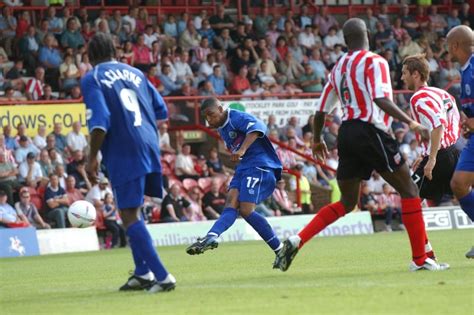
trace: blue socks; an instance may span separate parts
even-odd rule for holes
[[[474,190],[471,190],[467,195],[460,199],[459,200],[461,207],[470,219],[474,222]]]
[[[230,227],[233,225],[238,216],[238,211],[235,209],[229,207],[224,209],[221,215],[209,231],[208,234],[219,236],[224,232]]]
[[[152,240],[143,221],[140,220],[129,226],[126,232],[129,238],[129,242],[132,249],[132,253],[136,266],[135,275],[145,275],[150,269],[153,273],[157,281],[163,281],[167,276],[169,274],[161,262],[156,251],[152,244]]]
[[[272,228],[266,219],[261,215],[254,211],[245,219],[270,247],[274,252],[280,249],[281,245],[280,241],[274,232]]]

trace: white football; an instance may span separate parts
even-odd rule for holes
[[[95,207],[89,202],[84,200],[80,200],[73,203],[69,208],[67,213],[69,221],[72,227],[83,228],[91,226],[95,223],[97,213]]]

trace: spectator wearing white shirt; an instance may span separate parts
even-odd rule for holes
[[[154,31],[153,26],[154,25],[148,24],[147,24],[145,28],[144,37],[146,47],[147,45],[151,50],[153,42],[158,41],[159,41],[159,37],[157,33]]]
[[[383,192],[383,185],[386,183],[384,179],[376,172],[375,171],[372,175],[372,176],[367,182],[367,184],[369,187],[370,192],[377,194],[382,194]]]
[[[183,51],[176,59],[174,63],[174,65],[176,72],[177,81],[180,82],[186,82],[191,85],[193,85],[193,81],[194,77],[192,70],[188,62],[189,60],[189,54],[187,51]]]
[[[106,177],[102,177],[99,181],[99,183],[95,185],[90,189],[85,198],[88,201],[94,205],[98,211],[102,211],[103,206],[103,202],[106,194],[108,193],[112,194],[112,190],[108,187],[109,183],[108,179]]]
[[[168,123],[164,122],[160,124],[159,129],[160,148],[161,152],[175,154],[176,150],[171,147],[169,133],[167,132],[168,128]]]
[[[135,32],[136,26],[136,21],[138,14],[138,8],[136,7],[130,7],[127,15],[122,18],[122,23],[126,24],[125,23],[130,25],[131,32]]]
[[[19,146],[15,151],[15,159],[18,164],[21,163],[26,160],[27,154],[30,153],[38,154],[40,151],[37,147],[30,143],[27,137],[25,136],[20,136],[19,141]]]
[[[336,44],[340,44],[344,46],[344,42],[340,37],[337,33],[337,29],[335,27],[331,27],[328,34],[323,40],[324,46],[329,49],[332,50]]]
[[[175,165],[175,172],[179,179],[182,180],[186,178],[192,178],[198,180],[199,176],[194,167],[194,163],[192,158],[190,154],[191,152],[191,148],[189,144],[182,144],[182,152],[177,155]]]
[[[47,143],[46,142],[46,127],[43,125],[38,127],[38,131],[37,135],[33,138],[33,144],[40,150],[46,147]]]
[[[78,150],[84,151],[88,144],[85,136],[81,131],[81,122],[77,121],[73,123],[72,127],[72,131],[68,133],[66,139],[69,150],[71,152]]]
[[[253,80],[251,83],[250,88],[247,89],[242,92],[242,95],[247,95],[260,96],[255,99],[258,99],[262,97],[265,91],[266,90],[262,88],[259,81],[257,80]],[[252,98],[242,98],[241,100],[243,101],[252,100]]]
[[[299,45],[303,47],[305,50],[309,50],[315,48],[316,44],[315,38],[313,33],[312,32],[312,26],[310,25],[306,25],[305,27],[305,31],[300,33],[298,36],[298,41]]]
[[[211,53],[207,55],[207,59],[206,62],[201,63],[200,67],[199,68],[199,74],[204,77],[202,78],[206,78],[209,76],[213,73],[213,68],[216,64],[215,62],[215,58],[214,54]]]
[[[38,183],[42,180],[43,176],[44,176],[40,165],[35,160],[36,154],[32,152],[27,154],[26,160],[21,163],[19,167],[20,182],[29,183]]]

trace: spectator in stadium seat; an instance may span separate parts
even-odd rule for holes
[[[197,31],[192,20],[188,20],[187,23],[186,29],[180,34],[179,41],[179,45],[183,50],[184,51],[189,51],[189,50],[198,48],[200,45],[201,40],[201,36]]]
[[[202,26],[199,30],[198,28],[198,33],[200,34],[201,38],[206,38],[208,39],[208,43],[212,46],[212,44],[216,35],[215,31],[211,28],[210,24],[208,19],[203,19],[202,22]]]
[[[168,36],[169,36],[176,39],[178,38],[178,31],[177,27],[176,18],[173,14],[169,14],[167,19],[163,26],[164,33]]]
[[[15,227],[25,227],[29,226],[28,221],[24,215],[19,216],[14,208],[8,203],[8,197],[4,190],[0,190],[0,228],[10,227],[14,228]]]
[[[213,88],[213,89],[217,95],[221,95],[228,94],[228,91],[226,90],[224,77],[222,75],[221,66],[217,64],[213,67],[213,73],[208,77],[208,81],[212,84]]]
[[[64,161],[61,153],[54,147],[50,148],[47,148],[48,152],[51,162],[54,167],[57,165],[55,164],[63,164],[63,160]],[[47,137],[47,143],[50,143],[52,138],[54,143],[54,137],[51,135]]]
[[[6,159],[6,155],[4,149],[0,148],[0,189],[5,192],[8,197],[8,199],[13,206],[13,192],[19,185],[17,178],[18,171],[14,164]]]
[[[287,146],[289,146],[289,141],[287,137],[282,134],[279,138],[279,141],[282,142],[285,147],[280,147],[276,152],[284,168],[288,169],[292,169],[296,164],[296,154],[293,152],[287,149]]]
[[[242,92],[250,87],[250,83],[247,78],[248,70],[247,66],[240,67],[239,74],[235,76],[234,77],[231,85],[231,89],[232,93],[238,94],[242,94]]]
[[[288,194],[285,187],[286,183],[284,179],[282,179],[277,182],[277,185],[273,193],[271,198],[273,199],[276,204],[278,208],[277,209],[284,215],[289,215],[301,212],[301,209],[296,206],[292,202],[289,198]]]
[[[57,89],[58,85],[59,72],[59,68],[62,62],[61,56],[59,52],[53,45],[55,42],[54,36],[51,34],[47,34],[44,39],[44,45],[40,48],[39,53],[39,60],[41,64],[45,69],[46,82],[52,85],[53,89]]]
[[[49,30],[49,20],[45,18],[44,18],[40,21],[39,28],[36,29],[36,33],[38,37],[39,43],[40,46],[43,43],[46,36],[46,35],[51,34],[52,34]],[[58,46],[56,41],[54,46]]]
[[[461,10],[459,16],[460,19],[462,24],[465,25],[469,25],[471,28],[474,27],[474,14],[471,13],[470,8],[470,3],[468,2],[464,2],[461,7]]]
[[[398,48],[399,56],[402,60],[406,57],[409,56],[417,54],[422,53],[422,49],[418,44],[417,42],[413,41],[410,35],[406,34],[407,35],[404,35],[403,39]]]
[[[161,94],[164,96],[167,96],[176,91],[180,89],[180,85],[175,81],[174,82],[170,76],[171,72],[171,66],[167,64],[163,64],[162,66],[161,73],[159,76],[159,78],[164,88]]]
[[[400,206],[396,204],[395,195],[393,189],[389,184],[385,183],[383,186],[383,193],[379,196],[378,201],[378,208],[384,212],[385,216],[385,231],[392,232],[392,225],[393,214],[397,214],[400,219],[401,217],[401,211]],[[400,224],[400,228],[404,229],[403,224]]]
[[[213,87],[212,83],[208,80],[203,80],[205,81],[201,81],[201,82],[198,86],[198,95],[201,96],[215,96],[216,94],[213,88]]]
[[[203,205],[203,211],[206,217],[210,220],[214,220],[218,218],[224,209],[225,203],[226,198],[224,194],[220,192],[219,180],[213,179],[210,191],[206,193],[203,197],[202,201]]]
[[[194,168],[194,163],[192,158],[190,154],[191,152],[191,146],[188,144],[183,144],[181,152],[177,155],[175,165],[175,173],[180,180],[187,178],[191,178],[196,180],[200,177]]]
[[[66,152],[68,151],[67,146],[67,138],[62,133],[62,127],[63,127],[62,123],[58,122],[57,121],[54,125],[53,132],[50,133],[50,135],[54,136],[55,140],[55,148],[60,152]]]
[[[4,145],[7,150],[15,150],[18,145],[14,136],[11,135],[12,129],[12,127],[8,124],[3,126]]]
[[[210,171],[208,166],[206,162],[208,162],[207,161],[204,155],[200,155],[197,160],[194,166],[196,172],[198,173],[199,177],[209,177],[210,175]]]
[[[210,176],[214,176],[218,174],[223,174],[227,175],[228,173],[225,167],[222,163],[220,159],[219,160],[218,152],[217,148],[214,147],[210,149],[209,154],[209,158],[208,158],[206,163],[209,169],[210,175]]]
[[[446,67],[442,68],[439,74],[439,80],[438,84],[443,89],[449,85],[450,85],[448,92],[454,95],[460,95],[461,90],[461,86],[460,82],[461,78],[459,71],[454,67],[453,63],[450,58],[447,58]]]
[[[51,85],[47,84],[44,84],[43,89],[43,94],[40,98],[40,100],[50,101],[57,100],[57,97],[53,95],[53,93]]]
[[[76,150],[72,152],[72,156],[73,160],[67,165],[66,170],[68,174],[75,177],[76,181],[76,188],[80,189],[82,192],[87,193],[90,188],[91,190],[91,184],[88,178],[85,167],[85,163],[84,152],[81,150]]]
[[[224,28],[220,34],[221,35],[216,35],[214,38],[213,44],[215,49],[221,50],[225,50],[229,56],[233,50],[238,46],[238,44],[234,42],[230,36],[230,32],[228,28]]]
[[[378,19],[373,15],[373,11],[371,7],[367,7],[365,13],[366,11],[366,17],[362,18],[364,21],[368,30],[369,30],[370,34],[375,34],[376,30],[376,24],[378,21]]]
[[[22,58],[25,62],[25,67],[28,71],[29,74],[32,74],[37,65],[37,60],[41,42],[40,38],[37,34],[36,29],[33,25],[30,25],[27,30],[27,32],[20,40],[18,46],[20,54]]]
[[[235,25],[233,20],[229,15],[225,14],[225,6],[222,4],[217,6],[217,13],[209,18],[209,22],[210,22],[212,28],[213,28],[217,35],[220,35],[223,29],[227,28],[230,29],[234,28]]]
[[[78,150],[84,151],[87,147],[88,143],[85,136],[81,131],[81,124],[79,121],[75,121],[72,125],[72,131],[68,133],[66,139],[68,150],[71,152]]]
[[[190,211],[188,219],[190,221],[206,221],[207,219],[203,212],[202,207],[202,202],[201,195],[200,191],[198,187],[195,187],[191,189],[192,190],[188,193],[189,197],[190,207]]]
[[[94,205],[97,211],[103,211],[104,199],[106,194],[108,193],[112,194],[112,192],[110,188],[109,187],[109,183],[108,179],[104,176],[102,176],[99,180],[99,182],[93,186],[91,188],[88,192],[85,197],[85,199]]]
[[[319,49],[313,49],[311,53],[311,58],[310,56],[309,63],[313,68],[314,71],[319,77],[326,78],[328,73],[327,67],[321,59],[321,54]]]
[[[31,143],[27,137],[23,135],[19,137],[19,145],[18,147],[15,151],[15,159],[18,164],[24,162],[26,159],[28,153],[39,154],[40,150],[33,144]]]
[[[195,51],[194,62],[197,64],[199,64],[206,61],[207,59],[207,55],[212,52],[210,47],[209,46],[209,41],[207,37],[202,37],[198,46],[197,47],[193,47],[194,53]]]
[[[14,150],[11,150],[7,148],[5,140],[5,136],[4,134],[0,134],[0,150],[3,150],[3,152],[5,156],[6,161],[10,162],[15,166],[16,166],[16,162],[14,154]],[[4,130],[6,129],[8,128],[4,128]],[[6,127],[10,125],[5,126]]]
[[[40,153],[40,157],[38,162],[36,162],[40,165],[43,175],[43,177],[46,178],[52,173],[54,172],[54,167],[51,162],[47,149],[42,149]]]
[[[64,58],[64,62],[60,65],[59,69],[60,75],[60,83],[61,89],[65,91],[69,91],[72,87],[78,85],[81,74],[74,62],[74,59],[72,55],[67,54]]]
[[[134,58],[134,62],[133,66],[145,72],[147,71],[151,63],[151,59],[150,50],[145,44],[145,39],[144,34],[139,34],[137,38],[137,42],[136,43],[133,47]]]
[[[70,47],[74,49],[76,49],[80,46],[85,44],[84,38],[82,36],[78,28],[77,22],[75,17],[72,17],[67,20],[67,24],[66,30],[62,33],[61,38],[61,45],[63,48]]]
[[[409,14],[409,8],[407,4],[403,4],[401,8],[401,12],[402,26],[407,30],[409,35],[413,38],[417,38],[419,35],[419,28],[424,26],[417,22],[417,20],[413,16]]]
[[[26,83],[25,93],[27,97],[28,100],[39,100],[42,96],[44,94],[44,90],[43,89],[44,85],[45,71],[43,67],[37,67],[35,71],[35,77],[28,80],[27,85]]]
[[[47,11],[47,17],[49,24],[49,28],[48,30],[52,33],[58,36],[63,32],[64,24],[62,19],[56,16],[56,7],[52,6],[50,6]]]
[[[208,18],[208,15],[207,10],[201,10],[199,14],[200,15],[195,15],[193,21],[195,26],[197,30],[200,30],[202,27],[202,22]]]
[[[255,22],[254,20],[255,25],[255,29],[257,36],[261,38],[266,36],[266,34],[268,30],[270,22],[273,20],[273,17],[269,15],[269,10],[267,6],[264,6],[262,9],[261,14],[258,14],[255,18]]]
[[[300,32],[298,36],[298,43],[304,50],[305,55],[308,51],[310,51],[316,47],[316,43],[314,35],[312,32],[312,25],[306,25],[304,28],[304,32]]]
[[[162,92],[164,89],[164,87],[161,82],[157,76],[157,69],[155,65],[151,65],[148,70],[147,73],[147,78],[151,83],[157,90],[157,91]]]
[[[80,190],[76,188],[76,180],[74,176],[70,175],[69,174],[66,180],[66,186],[65,190],[69,201],[69,204],[73,204],[75,202],[79,200],[84,200],[84,196]]]
[[[12,44],[16,35],[17,21],[15,17],[13,16],[11,8],[7,6],[2,8],[2,13],[0,16],[0,33],[3,35],[0,42],[5,49],[6,53],[10,56],[14,55],[13,54]]]
[[[59,186],[59,181],[57,175],[53,173],[49,177],[49,184],[45,191],[44,199],[46,203],[46,217],[50,220],[55,222],[57,228],[66,228],[66,216],[69,204],[69,201],[65,192],[64,189]]]
[[[161,215],[160,222],[167,223],[173,222],[188,221],[188,217],[191,210],[189,201],[180,195],[180,189],[178,185],[175,184],[170,187],[170,191],[164,198],[161,207]]]
[[[189,62],[189,52],[185,51],[182,51],[180,55],[178,55],[175,59],[174,65],[176,72],[177,81],[182,83],[186,82],[191,85],[193,85],[194,79],[194,75],[190,66],[188,62]]]
[[[66,172],[65,174],[65,169],[63,164],[57,164],[54,170],[54,172],[58,177],[59,182],[59,186],[64,189],[66,189],[66,180],[68,176]]]
[[[38,229],[49,229],[52,227],[48,223],[44,222],[38,211],[38,210],[34,203],[31,202],[31,196],[28,190],[22,188],[19,194],[21,200],[15,203],[15,209],[17,213],[18,217],[24,216],[28,221],[30,225]]]
[[[120,239],[120,247],[126,247],[126,238],[125,231],[122,226],[118,224],[117,219],[118,214],[117,212],[112,193],[106,193],[104,197],[103,214],[104,212],[104,223],[108,230],[112,232],[112,248],[118,247]]]
[[[428,16],[433,26],[435,32],[439,34],[444,35],[446,29],[448,25],[445,18],[442,15],[438,14],[438,9],[436,5],[432,5],[430,8],[430,12],[429,16]]]
[[[122,18],[121,11],[119,10],[114,10],[113,14],[108,20],[108,25],[109,29],[112,34],[118,35],[122,27]]]
[[[304,63],[304,74],[299,77],[299,84],[302,88],[304,92],[310,93],[315,92],[321,92],[322,90],[322,78],[317,75],[313,70],[312,66],[308,63]]]
[[[72,86],[70,90],[66,94],[65,100],[66,99],[74,100],[78,101],[81,100],[82,96],[82,94],[81,89],[79,84]]]
[[[42,169],[38,162],[36,162],[36,154],[32,152],[29,152],[26,157],[26,160],[20,163],[19,168],[19,181],[23,183],[32,182],[37,186],[41,181],[45,175],[43,174]]]
[[[459,17],[459,11],[458,9],[453,7],[450,11],[446,21],[447,23],[447,30],[449,30],[457,26],[461,25],[461,21]]]
[[[186,12],[182,12],[180,18],[177,23],[178,37],[180,37],[186,29],[187,25],[188,27],[188,23],[190,20],[193,24],[193,20],[191,20],[189,14]]]
[[[329,14],[329,9],[327,6],[323,6],[325,7],[322,7],[320,15],[316,15],[313,24],[316,24],[319,28],[321,36],[326,36],[328,33],[330,28],[333,27],[339,28],[339,25],[337,21],[333,16]]]
[[[138,12],[138,8],[133,6],[130,6],[128,12],[129,13],[122,18],[122,23],[130,25],[131,31],[131,32],[135,32],[137,23]]]
[[[175,154],[176,150],[171,146],[170,141],[170,137],[168,131],[168,123],[166,122],[162,122],[159,126],[160,152],[166,153]]]
[[[260,99],[265,95],[263,94],[267,94],[266,90],[261,87],[261,84],[259,80],[255,80],[255,79],[251,81],[250,86],[250,87],[242,92],[242,95],[249,95],[256,96],[258,97],[253,99]],[[241,101],[251,100],[251,98],[242,98]]]

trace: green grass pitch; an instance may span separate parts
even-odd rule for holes
[[[451,270],[443,272],[424,272],[410,273],[407,268],[410,254],[407,235],[401,232],[386,233],[364,236],[317,238],[308,243],[298,255],[289,271],[285,273],[271,269],[273,254],[263,242],[222,243],[219,248],[199,256],[187,256],[184,246],[159,248],[162,259],[178,281],[176,290],[168,293],[150,294],[143,292],[124,293],[116,290],[127,278],[132,266],[132,260],[128,249],[61,255],[7,259],[0,259],[0,313],[5,314],[231,314],[450,314],[474,315],[474,260],[465,259],[464,254],[474,243],[474,229],[430,232],[431,241],[441,261],[451,263]]]

